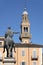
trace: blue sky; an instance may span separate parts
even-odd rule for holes
[[[0,0],[0,36],[4,36],[4,35],[6,31],[8,26],[11,26],[12,28],[12,30],[20,32],[20,24],[22,20],[22,14],[24,10],[25,5],[24,7],[25,4],[25,0]],[[29,14],[29,17],[28,17],[30,21],[30,26],[32,37],[31,41],[33,42],[31,43],[42,44],[43,44],[43,0],[26,0],[26,7]],[[19,39],[19,35],[21,34],[16,34],[18,35],[14,35],[14,41],[16,42],[20,42]]]

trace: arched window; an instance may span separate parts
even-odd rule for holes
[[[26,32],[28,32],[28,27],[26,27]]]
[[[25,31],[25,26],[24,28],[24,33]]]
[[[26,21],[26,16],[25,19]]]
[[[28,32],[28,27],[24,27],[24,32]]]

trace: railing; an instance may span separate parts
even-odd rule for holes
[[[38,60],[38,56],[34,57],[31,57],[32,60]]]
[[[24,33],[26,34],[21,34],[21,37],[27,37],[31,38],[31,34],[28,34]]]

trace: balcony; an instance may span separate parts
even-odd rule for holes
[[[38,60],[38,56],[34,57],[31,57],[31,60]]]
[[[24,33],[20,35],[20,38],[31,38],[31,34],[29,34],[25,33],[24,35]]]

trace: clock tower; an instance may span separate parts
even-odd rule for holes
[[[23,14],[22,12],[22,17],[21,28],[21,32],[20,39],[22,43],[30,43],[31,36],[30,31],[30,25],[28,17],[28,12],[27,12],[25,7]]]

